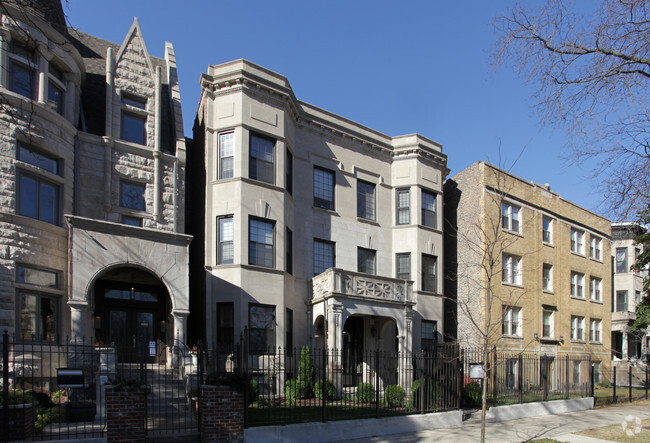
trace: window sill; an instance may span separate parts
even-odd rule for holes
[[[583,339],[571,339],[570,341],[571,343],[582,344],[586,344],[586,341]]]
[[[554,291],[552,290],[547,289],[543,289],[543,293],[551,295],[554,295]]]
[[[335,216],[340,217],[339,213],[334,209],[329,209],[316,206],[312,206],[313,210],[320,212],[324,212],[331,215]]]
[[[281,270],[274,268],[251,264],[246,264],[248,265],[241,265],[242,268],[247,270],[254,271],[269,273],[283,275],[285,270]]]
[[[590,341],[590,344],[595,345],[601,345],[602,347],[603,343],[602,342],[594,341]]]
[[[442,233],[442,231],[440,229],[424,225],[420,224],[417,224],[418,227],[428,231],[438,233]]]
[[[592,303],[601,304],[602,306],[603,302],[602,300],[598,300],[590,299],[589,301]]]
[[[560,343],[559,339],[552,337],[540,337],[539,339],[540,343],[549,344],[558,344]]]
[[[603,264],[601,263],[603,263],[602,259],[595,258],[593,257],[589,257],[590,259],[591,260],[595,262]]]
[[[544,242],[543,240],[542,244],[543,242],[543,245],[553,248],[554,248],[554,244],[552,243]]]
[[[586,301],[586,298],[585,297],[573,296],[573,294],[570,298],[575,300]]]
[[[507,286],[523,289],[524,289],[524,286],[521,284],[515,283],[503,282],[502,280],[502,285]]]
[[[519,237],[523,238],[524,236],[521,232],[509,230],[507,229],[503,229],[502,227],[502,231],[505,233],[511,234]]]
[[[582,258],[587,258],[585,254],[579,252],[573,251],[571,251],[571,254]]]
[[[380,226],[380,224],[375,220],[368,219],[360,217],[357,217],[357,221],[360,222],[376,226]]]
[[[506,339],[519,340],[523,340],[523,336],[519,335],[514,335],[504,334],[503,333],[502,338]]]

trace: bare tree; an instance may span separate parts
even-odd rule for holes
[[[650,76],[650,0],[606,0],[580,3],[582,14],[570,0],[547,0],[541,8],[531,10],[515,5],[508,14],[495,19],[495,25],[500,36],[494,55],[497,66],[509,64],[538,88],[532,98],[533,104],[544,123],[565,128],[569,133],[570,160],[578,164],[590,158],[596,160],[593,178],[607,197],[604,207],[614,216],[625,218],[637,215],[650,204],[650,120],[647,101]]]

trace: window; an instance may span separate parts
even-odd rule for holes
[[[121,124],[121,139],[142,145],[146,145],[146,124],[147,118],[145,110],[148,99],[131,95],[123,94],[122,99]]]
[[[274,267],[274,222],[254,218],[249,219],[249,264],[270,267]]]
[[[573,228],[571,230],[571,251],[577,254],[584,255],[584,232]]]
[[[334,193],[335,173],[333,171],[318,167],[314,167],[313,176],[314,198],[313,206],[330,210],[334,210]]]
[[[16,43],[12,43],[9,55],[9,89],[32,100],[36,98],[35,77],[36,79],[36,68],[34,52],[26,47]]]
[[[18,159],[23,162],[30,164],[50,173],[58,175],[61,175],[61,162],[57,159],[25,145],[19,144],[18,147]]]
[[[234,346],[235,342],[234,337],[234,303],[230,302],[223,302],[221,303],[217,303],[217,346],[220,351],[229,351],[234,350]]]
[[[272,184],[274,184],[274,154],[275,140],[255,134],[251,133],[250,138],[249,178]]]
[[[139,217],[134,217],[130,216],[122,215],[122,223],[126,225],[138,227],[142,227],[143,223],[143,219]]]
[[[234,175],[234,132],[228,132],[219,134],[219,174],[218,178],[223,179],[232,178]]]
[[[364,219],[375,220],[375,185],[358,179],[357,184],[357,216]]]
[[[520,233],[520,208],[516,206],[506,203],[502,203],[502,227],[504,230],[516,233]]]
[[[553,266],[550,264],[544,263],[543,266],[543,290],[545,291],[552,292],[553,290],[553,284],[552,274]]]
[[[584,317],[575,316],[571,316],[571,339],[573,340],[584,341]]]
[[[641,291],[635,291],[635,309],[640,304],[641,300]]]
[[[64,110],[65,84],[63,72],[58,67],[52,63],[49,63],[48,97],[48,104],[53,110],[63,116]]]
[[[543,226],[542,235],[542,241],[547,244],[551,244],[553,243],[552,238],[552,219],[546,216],[543,216],[542,221]]]
[[[579,273],[575,272],[571,272],[571,297],[584,298],[584,274]]]
[[[616,293],[616,299],[615,308],[616,312],[622,312],[627,311],[628,307],[627,304],[627,297],[628,293],[627,290],[617,290]]]
[[[627,248],[616,248],[616,254],[615,259],[616,273],[624,273],[628,272],[627,255]]]
[[[286,152],[285,175],[285,187],[287,191],[290,195],[293,195],[293,155],[287,148]]]
[[[590,239],[590,258],[598,261],[602,260],[602,239],[591,234]]]
[[[422,254],[422,290],[428,292],[437,293],[437,256],[430,255],[426,254]]]
[[[358,272],[362,273],[371,274],[376,274],[376,261],[375,263],[376,255],[376,251],[374,250],[358,247]]]
[[[542,337],[547,338],[554,338],[554,314],[556,309],[553,307],[543,307]]]
[[[293,236],[292,231],[288,228],[286,228],[285,235],[285,269],[288,274],[293,274]]]
[[[249,304],[249,349],[251,353],[262,353],[266,351],[272,351],[275,345],[275,307],[266,305]]]
[[[293,347],[293,310],[286,307],[285,316],[285,355],[292,355]]]
[[[521,307],[503,306],[502,308],[503,315],[502,330],[502,335],[521,336]]]
[[[396,191],[396,224],[401,225],[410,224],[410,189],[400,189]]]
[[[58,320],[58,300],[57,296],[41,294],[22,290],[17,293],[16,304],[18,308],[17,313],[17,324],[19,325],[21,338],[42,341],[53,341],[57,340]],[[60,281],[58,272],[34,268],[22,265],[18,265],[16,269],[16,282],[25,285],[31,285],[36,292],[40,288],[60,289]]]
[[[27,173],[18,169],[18,214],[56,225],[59,225],[59,206],[60,196],[59,185],[51,182],[39,176]]]
[[[502,254],[502,282],[507,284],[520,285],[522,284],[521,271],[521,257],[516,256],[508,254]]]
[[[436,195],[430,192],[422,191],[422,225],[433,228],[437,228],[436,203]]]
[[[218,253],[217,262],[219,264],[232,264],[234,260],[234,225],[232,216],[224,216],[218,218],[218,248],[217,255]]]
[[[397,253],[396,256],[396,278],[404,280],[410,280],[410,268],[411,266],[410,253]]]
[[[120,183],[120,206],[126,208],[142,211],[146,211],[145,193],[146,185],[142,183],[139,183],[122,180]]]
[[[591,319],[590,322],[590,341],[593,342],[597,343],[601,343],[602,327],[602,323],[600,319]]]
[[[634,262],[635,264],[638,263],[638,258],[641,252],[640,248],[635,248],[634,255]],[[633,272],[637,273],[640,271],[636,270]]]
[[[314,239],[313,261],[314,275],[317,275],[335,266],[335,244],[332,242],[318,239]]]
[[[602,299],[602,280],[598,278],[594,277],[590,277],[590,300],[600,302]]]
[[[437,342],[437,321],[422,320],[421,325],[421,349],[424,351],[430,351],[434,350]]]

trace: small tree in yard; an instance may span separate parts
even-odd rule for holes
[[[298,375],[299,384],[301,389],[301,397],[306,398],[312,398],[314,394],[315,371],[313,358],[309,347],[305,345],[301,350]]]
[[[645,274],[644,281],[644,295],[641,301],[636,308],[636,318],[631,328],[631,332],[639,337],[644,337],[650,325],[650,277]],[[632,270],[639,272],[647,271],[650,264],[650,233],[646,230],[635,238],[635,244],[640,245],[642,249],[635,262],[631,267]],[[641,218],[641,223],[647,226],[650,224],[650,208],[644,212]]]

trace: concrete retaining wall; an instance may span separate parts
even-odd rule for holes
[[[310,443],[317,443],[395,434],[431,429],[460,426],[462,422],[462,411],[450,411],[447,412],[375,419],[336,421],[324,423],[311,423],[281,426],[253,427],[245,430],[245,442],[304,442],[307,435]]]
[[[583,398],[549,401],[543,402],[491,407],[487,412],[486,419],[492,422],[497,422],[521,418],[563,413],[589,409],[593,409],[594,405],[594,397]]]

